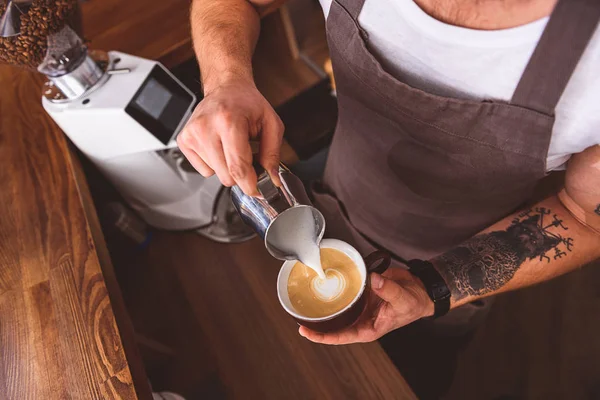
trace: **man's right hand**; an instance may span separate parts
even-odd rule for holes
[[[238,185],[247,195],[258,196],[257,177],[252,164],[253,160],[250,139],[260,139],[259,162],[278,184],[278,174],[279,156],[284,127],[279,117],[268,102],[255,87],[254,83],[245,79],[233,79],[215,87],[205,93],[205,97],[196,108],[187,124],[177,138],[177,142],[181,150],[197,171],[205,177],[216,174],[224,186]]]

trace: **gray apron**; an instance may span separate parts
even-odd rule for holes
[[[600,0],[563,0],[559,1],[510,101],[470,101],[433,95],[408,85],[386,72],[370,52],[368,36],[357,21],[365,0],[334,0],[327,21],[327,35],[338,95],[339,117],[322,184],[313,185],[314,202],[327,219],[327,235],[348,241],[365,254],[379,248],[393,253],[397,267],[411,258],[429,259],[455,246],[514,211],[528,199],[539,180],[546,176],[546,161],[554,120],[554,109],[597,24],[600,12]]]
[[[554,110],[578,61],[594,31],[600,16],[600,0],[560,0],[525,70],[510,102],[490,100],[474,101],[437,96],[407,85],[385,71],[369,50],[368,36],[357,21],[365,0],[334,0],[327,21],[327,35],[338,95],[339,117],[322,184],[312,185],[315,203],[327,220],[327,236],[346,240],[365,255],[376,249],[386,250],[392,254],[394,266],[403,267],[405,260],[416,258],[429,259],[459,244],[512,212],[529,199],[535,186],[546,174],[546,160],[554,122]],[[432,329],[443,335],[461,335],[479,324],[488,312],[492,300],[488,298],[461,307],[430,324]]]

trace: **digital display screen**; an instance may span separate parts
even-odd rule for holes
[[[155,79],[150,78],[147,82],[136,99],[135,102],[141,109],[157,120],[166,107],[172,95],[168,90]]]
[[[124,110],[149,132],[164,144],[168,144],[182,122],[187,112],[194,103],[194,96],[185,90],[179,82],[170,75],[159,65],[155,65],[130,102]]]

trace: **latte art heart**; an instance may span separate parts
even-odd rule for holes
[[[346,287],[346,279],[342,273],[334,269],[328,269],[324,271],[325,273],[325,279],[322,279],[316,276],[312,279],[311,288],[314,295],[321,301],[329,302],[338,298],[344,291]]]
[[[293,308],[298,314],[311,318],[319,318],[329,316],[347,307],[356,297],[364,283],[364,279],[356,265],[350,257],[341,251],[331,248],[320,248],[321,263],[325,274],[325,279],[320,279],[315,271],[299,261],[293,267],[288,276],[287,289],[290,302]]]

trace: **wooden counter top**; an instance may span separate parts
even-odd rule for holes
[[[0,399],[118,399],[151,398],[150,389],[134,338],[133,328],[124,305],[85,179],[64,135],[45,113],[40,102],[41,76],[0,65],[0,186],[0,387]],[[198,309],[197,317],[216,348],[231,346],[232,351],[215,354],[221,368],[233,371],[240,376],[229,376],[226,381],[236,398],[249,398],[243,390],[259,395],[269,391],[268,384],[272,384],[276,394],[288,384],[279,379],[268,381],[264,373],[281,373],[283,368],[289,368],[293,390],[304,388],[316,397],[327,392],[326,398],[414,398],[413,394],[378,344],[332,347],[312,345],[296,335],[294,325],[274,303],[273,281],[274,263],[262,249],[248,249],[259,244],[248,242],[244,253],[255,258],[242,260],[239,246],[225,246],[203,241],[204,254],[197,249],[188,254],[212,265],[215,256],[242,266],[248,263],[255,266],[240,269],[244,279],[238,279],[234,270],[223,268],[218,279],[224,290],[213,294],[233,296],[245,292],[257,301],[256,307],[268,308],[267,320],[244,320],[242,297],[233,308],[219,311],[215,308]],[[119,50],[162,61],[171,66],[191,55],[187,21],[188,0],[149,2],[142,0],[94,0],[82,4],[86,36],[94,48]],[[165,243],[169,246],[182,237],[184,242],[193,244],[202,239],[190,234],[178,235],[165,234]],[[330,383],[320,380],[315,364],[337,371]],[[247,332],[238,329],[242,324],[258,324],[260,329]],[[265,282],[259,268],[263,264],[270,264]],[[210,269],[194,271],[199,280]],[[249,334],[261,336],[259,341],[247,340]],[[283,349],[277,354],[270,354],[272,348]],[[206,291],[204,299],[209,302],[211,293]],[[185,291],[193,291],[195,287],[187,285]]]
[[[168,275],[175,275],[200,331],[199,339],[205,342],[206,349],[196,365],[210,364],[215,366],[223,392],[221,398],[291,400],[322,399],[342,400],[351,399],[417,399],[378,342],[343,346],[331,346],[312,343],[298,334],[298,325],[284,310],[279,303],[276,288],[276,281],[281,262],[270,256],[259,238],[240,244],[219,244],[191,233],[161,232],[154,236],[144,257],[143,269],[147,274]]]
[[[7,67],[0,67],[0,156],[3,165],[0,171],[0,258],[0,397],[4,399],[66,399],[136,398],[132,374],[138,378],[138,395],[146,399],[150,393],[133,339],[133,331],[127,317],[98,226],[94,211],[84,209],[81,197],[89,196],[85,182],[77,179],[78,164],[74,164],[65,136],[43,111],[40,99],[41,78],[37,75]]]

